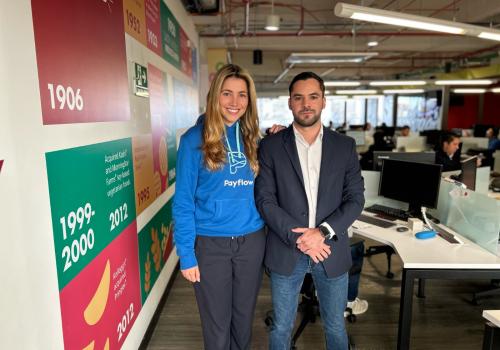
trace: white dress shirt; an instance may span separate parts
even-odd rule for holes
[[[320,128],[320,131],[313,143],[309,144],[293,124],[293,129],[295,137],[295,141],[298,153],[304,183],[304,187],[308,202],[309,228],[315,228],[319,180],[321,166],[322,152],[323,127]],[[330,238],[334,235],[334,231],[328,223],[325,222],[320,225],[325,226],[330,232]]]
[[[309,228],[314,228],[315,224],[319,179],[321,164],[323,128],[321,128],[319,133],[313,143],[309,144],[298,130],[297,130],[293,124],[296,145],[303,177],[305,190],[308,202],[309,212]]]

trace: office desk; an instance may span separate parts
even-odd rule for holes
[[[485,332],[483,340],[483,350],[490,350],[497,349],[500,345],[500,310],[483,310],[483,316],[487,321],[485,328]]]
[[[396,231],[396,227],[386,229],[364,223],[356,227],[357,221],[353,224],[354,233],[391,246],[401,258],[403,266],[402,276],[397,348],[401,350],[409,349],[410,345],[412,310],[414,279],[500,279],[500,258],[490,253],[469,240],[460,236],[461,240],[465,242],[463,245],[451,244],[439,237],[423,240],[416,239],[411,231],[401,233]],[[370,213],[362,212],[367,215],[374,215]]]

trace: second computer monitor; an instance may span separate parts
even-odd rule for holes
[[[467,188],[474,191],[476,186],[476,182],[477,160],[477,156],[474,156],[462,161],[461,162],[461,168],[460,181],[467,186]]]
[[[420,207],[436,208],[438,199],[441,177],[442,165],[411,162],[388,159],[384,161],[379,186],[379,195],[388,198],[405,202],[409,204],[409,211],[411,215],[420,216]]]
[[[348,130],[347,132],[346,130],[346,135],[353,138],[354,139],[357,146],[360,146],[365,145],[365,131],[355,130]]]
[[[413,162],[426,163],[435,164],[435,152],[402,152],[380,151],[374,151],[373,170],[380,171],[382,168],[382,164],[384,160],[388,159],[408,161]]]
[[[396,139],[396,149],[404,151],[415,152],[421,152],[425,150],[426,148],[426,137],[424,136],[398,136]]]

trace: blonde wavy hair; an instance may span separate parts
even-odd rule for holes
[[[219,104],[219,100],[225,80],[230,77],[245,80],[248,92],[248,105],[246,111],[239,120],[240,127],[245,149],[245,154],[252,170],[256,176],[259,169],[257,157],[257,144],[260,137],[258,116],[256,104],[256,92],[254,82],[247,70],[233,64],[227,64],[220,69],[212,81],[207,98],[207,105],[203,132],[202,151],[204,155],[204,161],[207,168],[213,171],[221,169],[227,161],[225,144],[223,142],[223,137],[226,131],[225,127],[224,118]]]

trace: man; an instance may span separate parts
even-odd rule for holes
[[[400,136],[404,137],[408,137],[410,134],[410,127],[408,125],[404,125],[401,129],[400,132]]]
[[[442,171],[445,172],[450,171],[461,170],[460,155],[460,138],[458,135],[451,133],[445,133],[442,137],[441,142],[441,146],[436,152],[435,159],[435,163],[443,165]]]
[[[500,150],[500,139],[498,139],[498,132],[499,132],[498,128],[494,128],[496,129],[489,127],[486,132],[486,136],[488,139],[488,150],[489,150],[493,152],[497,150]]]
[[[325,90],[323,80],[313,72],[304,72],[294,77],[289,88],[289,106],[294,118],[293,124],[285,130],[265,138],[259,146],[260,173],[256,180],[256,204],[269,229],[266,248],[265,263],[271,272],[271,281],[274,321],[270,336],[269,348],[273,350],[288,350],[297,308],[298,296],[305,274],[311,272],[318,293],[321,316],[326,337],[327,349],[348,349],[348,342],[343,315],[347,302],[348,272],[351,265],[351,257],[347,229],[361,213],[364,203],[364,186],[360,171],[354,140],[321,126],[321,114],[326,102],[324,95]]]

